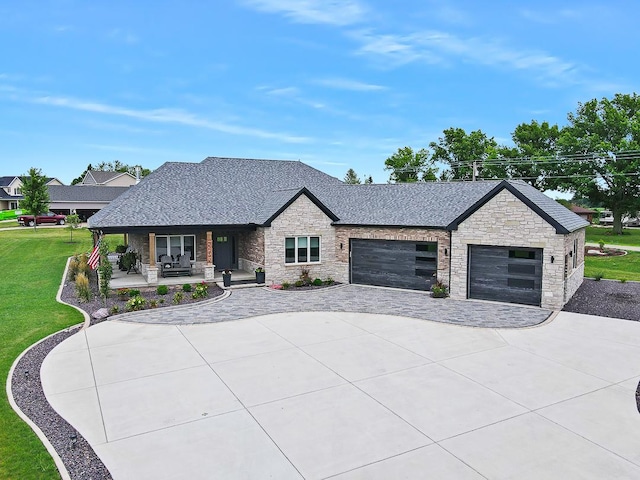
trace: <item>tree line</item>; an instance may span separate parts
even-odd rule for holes
[[[635,215],[640,208],[640,96],[633,94],[615,94],[612,98],[593,99],[579,104],[575,112],[568,113],[566,126],[535,121],[518,125],[511,134],[513,145],[500,145],[480,129],[467,133],[464,129],[452,127],[443,131],[443,135],[417,151],[408,146],[400,148],[385,160],[385,170],[390,171],[389,182],[443,181],[485,179],[520,179],[541,190],[558,190],[588,199],[592,204],[601,205],[613,211],[614,232],[622,233],[622,217],[628,214]],[[351,168],[344,180],[348,183],[360,183],[352,181],[357,176]]]

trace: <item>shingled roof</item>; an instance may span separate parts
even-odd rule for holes
[[[112,187],[106,188],[101,186],[81,185],[50,185],[48,187],[49,197],[51,202],[81,202],[85,203],[96,202],[102,203],[106,202],[110,202],[131,187]]]
[[[89,219],[89,228],[108,230],[129,227],[208,226],[232,226],[267,225],[285,207],[301,194],[308,195],[337,225],[412,226],[455,229],[463,215],[471,213],[499,191],[506,188],[526,203],[556,228],[559,233],[566,233],[585,226],[586,222],[541,192],[521,181],[431,182],[410,184],[348,185],[299,161],[281,161],[209,157],[200,163],[166,163]]]
[[[96,170],[91,170],[86,173],[82,183],[84,185],[103,185],[116,178],[124,175],[131,177],[133,180],[134,176],[127,172],[102,171]]]

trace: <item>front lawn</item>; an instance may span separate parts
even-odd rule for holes
[[[611,227],[600,227],[588,226],[586,229],[586,242],[597,244],[602,240],[605,244],[635,246],[640,246],[640,228],[625,228],[622,235],[613,235]]]
[[[602,257],[588,256],[585,257],[585,277],[595,278],[597,274],[602,274],[604,279],[617,280],[629,280],[640,281],[640,252],[628,252],[627,255],[621,256]]]
[[[55,299],[67,258],[71,255],[91,249],[91,238],[86,229],[74,231],[74,244],[69,243],[69,232],[65,229],[28,228],[23,230],[0,231],[0,270],[2,274],[0,286],[0,377],[2,384],[0,391],[0,479],[31,479],[60,478],[54,462],[32,430],[17,416],[8,403],[5,386],[10,367],[19,354],[31,344],[52,333],[83,321],[82,315],[70,307],[57,303]]]

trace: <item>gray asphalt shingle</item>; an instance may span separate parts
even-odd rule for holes
[[[126,191],[130,187],[107,187],[103,186],[77,185],[68,186],[66,185],[50,185],[48,187],[50,202],[110,202]]]
[[[307,189],[338,218],[335,224],[406,226],[445,228],[499,185],[501,181],[455,182],[436,182],[401,184],[348,185],[299,161],[256,160],[210,157],[199,163],[166,163],[141,181],[138,185],[131,187],[99,212],[89,219],[90,228],[129,227],[231,225],[263,224],[303,188]],[[510,181],[511,186],[548,214],[569,232],[585,226],[585,221],[541,192],[521,181]]]

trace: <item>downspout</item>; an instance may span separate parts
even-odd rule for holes
[[[449,295],[451,291],[451,277],[452,279],[451,270],[451,266],[452,250],[451,245],[452,247],[452,234],[453,230],[450,230],[449,233],[449,256],[448,254],[449,260]]]

